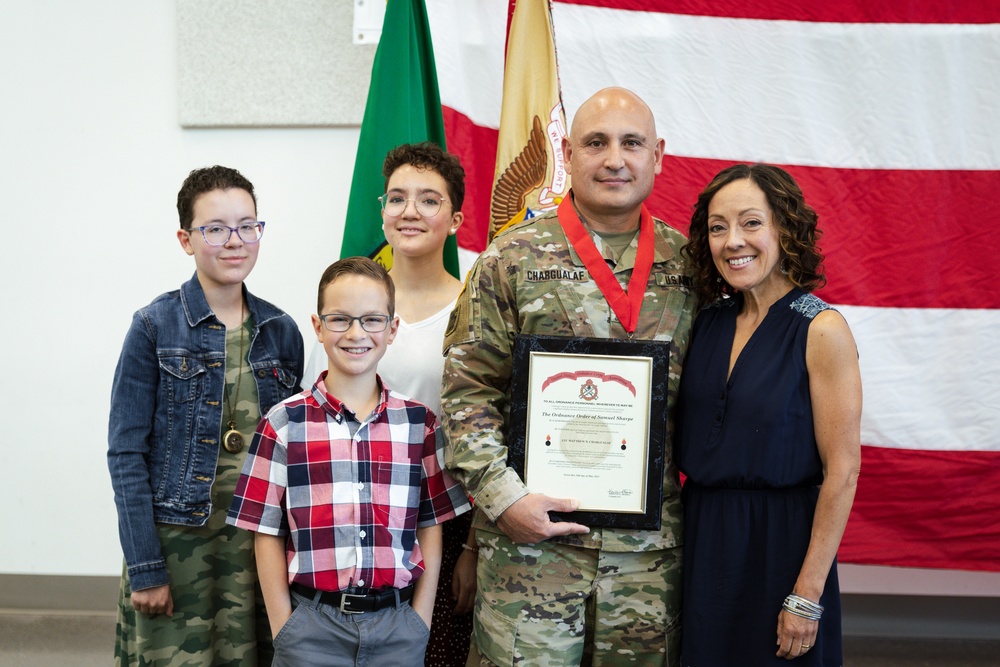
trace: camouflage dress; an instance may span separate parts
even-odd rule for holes
[[[252,667],[271,664],[271,637],[257,580],[252,533],[225,524],[225,520],[252,436],[260,418],[257,387],[246,357],[253,323],[248,317],[242,330],[226,331],[226,383],[230,397],[237,397],[235,421],[246,445],[240,452],[231,453],[219,444],[216,475],[211,494],[212,512],[205,526],[195,527],[161,524],[157,526],[162,553],[166,561],[174,607],[173,617],[158,615],[154,617],[135,612],[130,601],[131,591],[127,575],[123,572],[119,598],[115,665],[176,667],[229,666]],[[223,396],[223,433],[231,417]],[[241,334],[243,338],[243,364],[239,363]]]

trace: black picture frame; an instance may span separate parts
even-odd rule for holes
[[[652,359],[652,380],[650,389],[649,428],[647,443],[646,493],[644,512],[580,511],[564,513],[550,513],[554,521],[560,520],[577,522],[590,527],[600,527],[657,530],[661,527],[661,512],[664,462],[667,430],[666,426],[670,341],[660,341],[547,336],[524,334],[517,334],[514,339],[507,444],[507,462],[520,476],[522,480],[526,479],[526,462],[531,352],[551,352],[565,354],[640,357]]]

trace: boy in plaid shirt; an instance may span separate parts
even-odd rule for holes
[[[414,665],[423,663],[441,557],[441,523],[470,508],[462,488],[441,468],[438,455],[444,444],[436,417],[423,405],[390,391],[376,375],[377,364],[395,335],[399,321],[394,315],[394,285],[383,268],[367,258],[355,257],[337,261],[326,270],[319,284],[318,315],[312,315],[313,327],[328,356],[328,369],[311,389],[278,403],[259,423],[226,522],[254,532],[258,574],[274,638],[275,666],[349,664]]]

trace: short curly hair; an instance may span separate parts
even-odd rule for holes
[[[256,211],[257,202],[253,184],[237,170],[219,165],[192,170],[183,183],[177,197],[177,206],[181,229],[189,230],[194,219],[193,206],[198,197],[206,193],[216,190],[224,190],[235,188],[244,190],[251,196]]]
[[[387,155],[384,161],[382,173],[385,179],[385,187],[388,188],[388,182],[394,172],[402,166],[411,165],[422,170],[428,169],[440,175],[446,182],[448,189],[448,199],[452,206],[453,212],[460,212],[464,201],[465,189],[465,171],[457,157],[447,152],[435,143],[429,142],[421,142],[413,144],[403,144],[392,149]]]
[[[733,290],[721,277],[712,259],[708,235],[708,211],[711,200],[723,187],[737,180],[749,179],[761,189],[772,212],[777,229],[782,253],[781,266],[793,284],[809,293],[826,284],[822,263],[824,258],[817,244],[822,233],[817,227],[818,215],[805,201],[801,189],[789,173],[776,166],[764,164],[737,164],[720,171],[699,195],[691,220],[688,242],[680,252],[687,257],[693,277],[695,291],[702,304],[711,303]]]

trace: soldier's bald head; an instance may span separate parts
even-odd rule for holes
[[[642,98],[630,90],[619,87],[609,87],[598,91],[584,102],[577,111],[572,122],[570,133],[571,137],[586,133],[595,122],[617,114],[625,115],[640,123],[648,124],[648,133],[650,137],[656,138],[655,122],[652,111]]]

